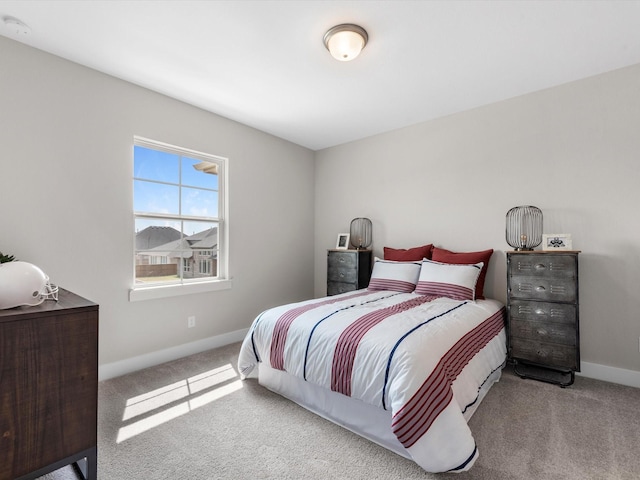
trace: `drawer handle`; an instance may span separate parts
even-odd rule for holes
[[[547,357],[548,353],[547,351],[543,350],[538,350],[537,353],[538,356],[542,358],[543,358]]]
[[[537,286],[536,289],[536,291],[540,292],[544,292],[546,290],[544,286]]]
[[[548,335],[548,331],[543,328],[540,328],[536,330],[536,333],[541,336],[545,336]]]
[[[339,257],[339,261],[343,263],[345,262],[345,259],[343,257]]]
[[[539,308],[535,310],[535,313],[538,315],[545,315],[545,311],[542,309]]]
[[[539,263],[535,265],[535,269],[538,270],[544,270],[546,269],[546,265],[541,263]]]
[[[339,276],[340,278],[344,278],[344,273],[340,273]]]

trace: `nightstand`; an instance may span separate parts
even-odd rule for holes
[[[513,362],[515,373],[524,378],[531,378],[557,384],[564,387],[573,384],[576,371],[580,371],[578,257],[579,251],[507,251],[507,317],[509,358]]]
[[[334,295],[364,288],[368,286],[372,268],[372,250],[328,250],[327,259],[327,295]]]

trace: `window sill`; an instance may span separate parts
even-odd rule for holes
[[[129,301],[131,302],[148,300],[178,296],[216,291],[227,290],[232,288],[232,280],[229,279],[225,280],[219,280],[173,285],[169,285],[142,287],[129,290]]]

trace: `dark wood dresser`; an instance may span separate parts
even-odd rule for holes
[[[327,263],[327,296],[353,291],[367,287],[370,279],[372,268],[372,250],[328,250]]]
[[[60,288],[57,302],[48,300],[37,306],[0,310],[0,480],[22,480],[33,479],[72,463],[87,480],[97,479],[98,309],[98,305]]]
[[[507,297],[509,357],[514,365],[515,373],[525,378],[531,378],[567,386],[573,383],[576,371],[580,371],[578,261],[578,251],[543,251],[525,252],[507,252],[507,281],[508,293]]]

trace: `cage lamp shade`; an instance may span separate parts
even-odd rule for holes
[[[542,242],[543,219],[542,211],[537,207],[533,206],[518,206],[510,209],[506,215],[506,240],[508,244],[516,250],[525,251],[532,250]]]
[[[366,249],[370,247],[372,243],[372,221],[367,218],[360,217],[352,220],[350,226],[350,242],[353,247],[357,249]]]

